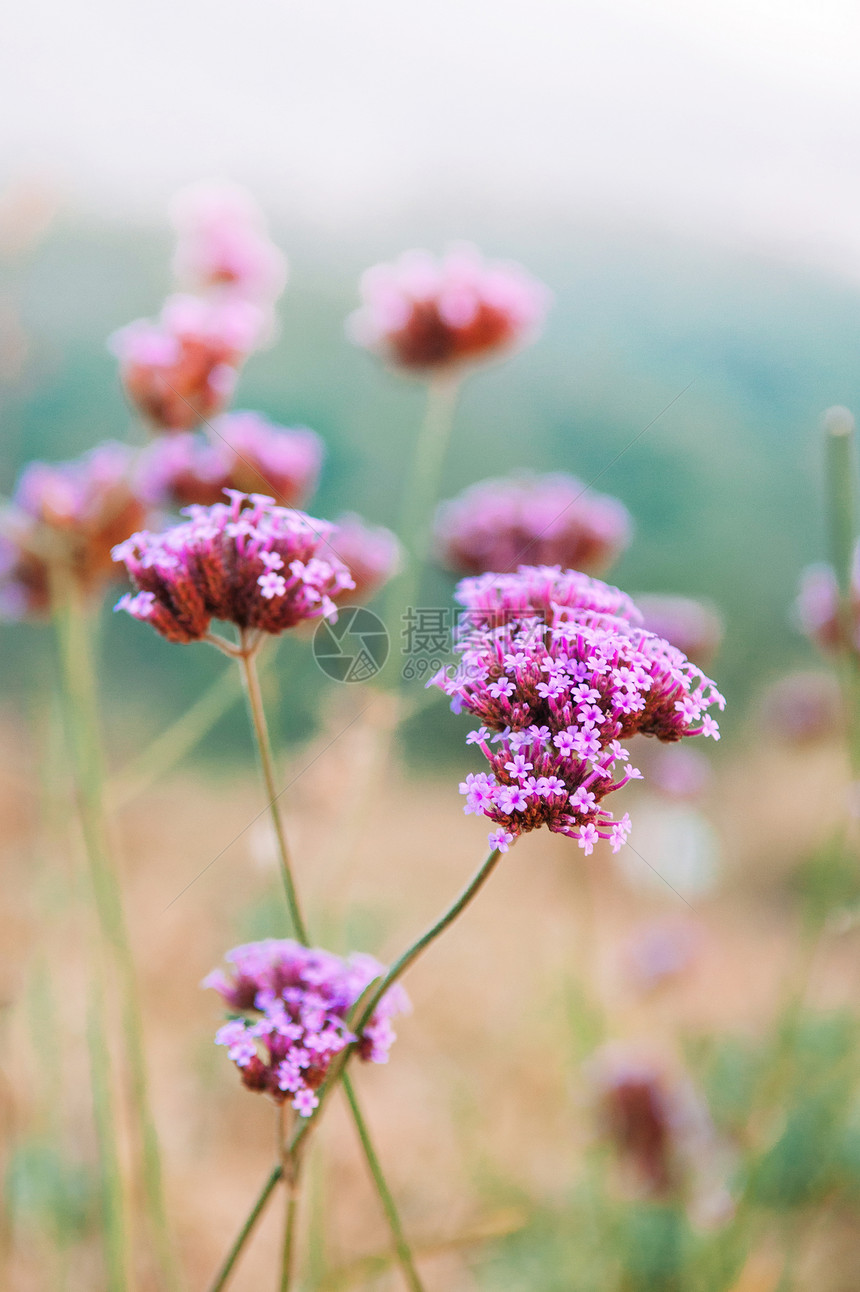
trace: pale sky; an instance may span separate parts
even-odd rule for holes
[[[500,204],[525,213],[559,207],[576,215],[661,225],[823,264],[860,280],[860,6],[847,0],[718,0],[433,0],[149,0],[132,4],[125,0],[29,0],[8,19],[0,52],[0,179],[43,175],[60,185],[69,203],[115,215],[159,215],[174,189],[198,179],[221,178],[247,183],[274,214],[293,211],[332,232],[427,201]]]

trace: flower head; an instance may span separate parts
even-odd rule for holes
[[[110,551],[118,540],[146,520],[146,508],[134,480],[134,453],[125,445],[107,441],[75,460],[57,463],[33,462],[23,471],[16,486],[12,503],[0,512],[0,612],[13,619],[50,611],[52,570],[61,579],[71,579],[84,594],[95,594],[116,575]]]
[[[365,273],[360,284],[364,304],[350,317],[348,329],[354,342],[376,352],[396,366],[415,372],[433,372],[488,359],[529,341],[541,324],[550,300],[550,291],[515,263],[484,261],[477,249],[464,245],[453,248],[439,261],[424,251],[407,252],[395,263],[378,265]]]
[[[173,269],[179,281],[191,291],[200,292],[215,289],[226,289],[260,305],[270,305],[281,294],[287,278],[286,258],[268,237],[261,211],[247,193],[231,186],[206,184],[192,187],[181,192],[174,201],[172,214],[178,237]]]
[[[291,940],[268,940],[236,947],[225,957],[234,969],[230,977],[218,969],[204,980],[203,986],[214,988],[237,1015],[216,1034],[216,1044],[225,1045],[247,1088],[268,1093],[279,1104],[289,1099],[298,1113],[307,1117],[318,1102],[315,1092],[324,1080],[333,1057],[354,1041],[361,1060],[384,1064],[395,1036],[390,1019],[409,1010],[408,998],[397,983],[385,993],[359,1037],[349,1031],[348,1014],[367,986],[386,971],[371,955],[354,954],[346,961],[324,950],[307,948]]]
[[[368,601],[399,571],[401,557],[400,545],[395,535],[385,527],[370,525],[353,512],[338,516],[334,523],[337,529],[336,548],[338,557],[348,567],[354,586],[351,592],[341,594],[339,600],[352,603]]]
[[[799,592],[795,604],[795,619],[802,632],[826,653],[860,650],[860,543],[854,553],[849,599],[850,607],[847,625],[840,611],[840,595],[837,580],[832,568],[822,563],[810,566],[802,574]]]
[[[158,323],[139,319],[113,334],[108,344],[119,360],[121,377],[127,394],[153,430],[168,433],[187,430],[222,410],[233,394],[239,367],[259,342],[264,321],[263,312],[253,303],[233,296],[212,300],[186,295],[174,295],[166,301]]]
[[[236,627],[277,634],[306,620],[336,615],[333,597],[353,585],[348,569],[336,556],[331,541],[335,527],[298,511],[279,507],[269,497],[230,492],[230,502],[184,509],[189,519],[158,534],[140,532],[114,548],[114,560],[124,562],[136,591],[123,597],[115,607],[149,623],[170,641],[185,643],[206,638],[212,618],[232,622]]]
[[[623,846],[630,828],[629,816],[614,820],[601,801],[639,775],[621,742],[638,733],[670,742],[698,734],[719,734],[708,709],[724,703],[712,682],[671,645],[630,621],[636,610],[622,592],[571,571],[523,568],[516,575],[486,576],[461,582],[456,595],[466,607],[456,646],[462,659],[452,675],[443,671],[432,681],[450,697],[453,711],[473,714],[483,730],[476,742],[489,762],[489,771],[460,786],[467,797],[466,811],[480,811],[513,837],[542,826],[575,839],[588,855],[599,838],[609,840],[615,852]]]
[[[322,441],[313,431],[305,428],[284,428],[270,423],[259,413],[242,411],[223,414],[207,424],[208,435],[185,433],[156,439],[145,452],[141,468],[142,487],[154,505],[176,508],[192,504],[209,505],[220,501],[226,489],[254,492],[262,489],[271,491],[281,505],[292,507],[306,500],[316,487],[324,451]]]
[[[554,474],[542,476],[519,476],[481,481],[438,509],[435,526],[436,549],[442,563],[460,575],[476,575],[489,571],[512,573],[524,562],[534,566],[551,564],[596,575],[607,569],[629,544],[633,525],[625,505],[611,497],[593,492],[573,476]]]

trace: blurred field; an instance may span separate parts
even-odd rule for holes
[[[474,231],[488,252],[518,257],[558,294],[542,342],[468,383],[443,477],[442,496],[515,467],[570,470],[623,499],[638,525],[635,542],[609,577],[631,591],[678,592],[712,599],[727,617],[726,643],[712,671],[729,700],[724,741],[712,754],[713,782],[685,817],[650,789],[625,789],[635,828],[623,867],[542,832],[519,842],[470,911],[407,977],[415,1013],[401,1020],[389,1067],[362,1067],[356,1083],[432,1292],[857,1292],[860,1181],[860,943],[856,839],[845,828],[848,768],[835,732],[794,747],[779,742],[759,705],[765,683],[813,655],[788,621],[799,569],[825,549],[815,420],[834,401],[860,407],[856,343],[860,296],[854,287],[778,263],[622,231],[532,227],[527,236],[485,216]],[[239,700],[176,768],[138,780],[122,773],[225,668],[215,651],[172,647],[127,618],[109,613],[101,617],[100,684],[113,789],[115,842],[145,1007],[146,1045],[169,1196],[189,1288],[205,1288],[275,1158],[275,1114],[269,1102],[242,1089],[226,1054],[212,1045],[221,1003],[197,984],[236,942],[286,933],[279,882],[244,714]],[[0,624],[0,876],[6,898],[0,909],[0,1110],[6,1213],[0,1236],[0,1288],[16,1292],[101,1292],[99,1197],[86,1036],[89,949],[94,937],[69,764],[52,689],[56,668],[51,634],[44,626]],[[450,901],[483,857],[487,822],[463,817],[456,784],[475,763],[440,696],[416,710],[388,762],[377,766],[385,705],[372,688],[331,685],[314,664],[306,637],[281,641],[265,687],[281,756],[288,826],[316,940],[338,952],[362,948],[390,961]],[[69,457],[105,437],[136,437],[104,336],[137,315],[154,313],[165,288],[166,240],[157,231],[61,221],[23,254],[8,244],[0,313],[1,486],[7,494],[26,459]],[[279,231],[294,267],[276,347],[250,361],[236,403],[323,434],[329,457],[314,514],[357,508],[373,521],[392,522],[421,412],[421,392],[347,346],[342,330],[360,270],[379,256],[458,233],[447,218],[428,218],[331,246],[305,227]],[[629,1188],[598,1118],[588,1060],[612,1039],[638,1044],[691,1083],[709,1109],[719,1153],[714,1169],[737,1211],[704,1219],[689,1206]],[[315,1136],[302,1222],[304,1289],[398,1289],[385,1230],[345,1109],[335,1101]],[[633,974],[630,947],[665,920],[688,930],[690,964],[652,990]],[[276,1200],[237,1273],[236,1292],[274,1285],[281,1218]],[[680,826],[692,815],[715,860],[712,880],[683,883]],[[449,606],[452,581],[430,570],[422,603]],[[139,1292],[156,1292],[153,1270],[141,1263]]]
[[[840,811],[840,754],[832,748],[777,753],[755,742],[731,767],[722,768],[706,805],[724,843],[725,873],[719,893],[687,904],[667,887],[630,888],[606,855],[585,859],[570,842],[531,835],[513,851],[476,905],[407,978],[416,1013],[401,1022],[389,1067],[361,1069],[357,1082],[408,1225],[433,1289],[573,1289],[615,1286],[582,1213],[581,1190],[592,1175],[596,1123],[581,1065],[601,1039],[629,1038],[691,1067],[698,1081],[716,1081],[732,1134],[777,1141],[787,1110],[775,1096],[764,1116],[738,1092],[719,1085],[719,1055],[757,1056],[800,971],[797,867],[827,836]],[[274,1159],[274,1112],[268,1102],[241,1089],[226,1055],[211,1045],[220,1005],[196,984],[236,940],[283,931],[280,893],[266,828],[248,825],[263,803],[247,771],[212,776],[185,769],[122,811],[117,832],[134,947],[145,994],[147,1045],[171,1202],[191,1287],[204,1287]],[[3,904],[3,1118],[11,1209],[5,1232],[5,1286],[21,1292],[98,1287],[92,1137],[84,1038],[86,920],[81,859],[70,847],[70,789],[62,755],[42,722],[40,750],[6,719],[2,733],[3,886],[15,899]],[[483,853],[483,823],[463,819],[452,778],[388,776],[386,792],[361,804],[360,826],[349,830],[350,779],[361,775],[373,742],[366,718],[325,748],[344,723],[341,706],[317,742],[292,751],[283,767],[284,783],[307,766],[288,793],[288,819],[319,940],[341,951],[357,946],[391,957],[451,899]],[[338,1105],[325,1119],[314,1149],[312,1201],[306,1203],[309,1287],[398,1287],[397,1274],[339,1282],[337,1275],[388,1244],[345,1111]],[[827,930],[814,957],[803,1010],[826,1028],[849,1029],[852,1070],[857,1065],[856,1004],[860,934],[846,921]],[[798,1256],[802,1287],[849,1292],[858,1254],[851,1193],[813,1198],[817,1219],[804,1223]],[[700,945],[689,970],[652,993],[637,987],[627,961],[630,937],[648,921],[668,916],[692,923]],[[786,1212],[777,1205],[757,1212],[753,1261],[735,1284],[738,1291],[777,1289]],[[234,1283],[238,1290],[270,1284],[279,1240],[279,1208],[275,1203]],[[666,1280],[621,1281],[618,1287],[675,1287]],[[811,1083],[834,1080],[824,1039],[824,1068]],[[817,1132],[798,1161],[825,1151]],[[370,697],[351,692],[344,703],[357,707]],[[658,870],[672,859],[646,858]]]

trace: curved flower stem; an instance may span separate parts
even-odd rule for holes
[[[56,591],[56,620],[67,702],[66,711],[82,827],[96,909],[103,940],[116,965],[120,989],[124,1035],[131,1082],[131,1098],[141,1137],[144,1191],[157,1256],[167,1289],[177,1289],[181,1284],[173,1250],[163,1191],[159,1142],[151,1108],[142,1037],[142,1019],[135,971],[117,878],[111,860],[103,800],[103,764],[94,671],[86,612],[70,583]]]
[[[345,1070],[341,1079],[344,1089],[370,1170],[390,1227],[398,1259],[407,1284],[412,1292],[423,1292],[423,1286],[416,1270],[411,1250],[405,1236],[396,1207],[369,1136],[368,1130],[359,1106],[350,1076]]]
[[[239,660],[246,691],[252,723],[255,734],[261,769],[267,793],[271,819],[275,833],[286,897],[295,934],[304,945],[309,945],[307,928],[301,910],[282,819],[278,806],[281,791],[276,784],[271,743],[263,705],[256,662],[256,648],[242,650]]]
[[[236,1238],[229,1252],[210,1287],[208,1292],[221,1292],[226,1286],[244,1246],[251,1236],[269,1200],[283,1175],[283,1168],[280,1163],[272,1170]]]
[[[351,1022],[351,1029],[359,1035],[368,1024],[381,999],[389,989],[406,971],[428,946],[432,944],[472,901],[494,870],[502,854],[499,849],[494,849],[488,855],[467,886],[456,900],[431,927],[408,948],[391,967],[375,988],[361,999],[361,1010],[357,1019]],[[341,1061],[333,1063],[328,1075],[318,1093],[319,1103],[309,1117],[303,1119],[291,1139],[290,1148],[294,1151],[309,1132],[329,1093],[340,1077],[348,1060],[355,1048],[354,1044],[342,1051],[336,1058]]]

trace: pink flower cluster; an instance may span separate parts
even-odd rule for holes
[[[151,625],[170,641],[184,643],[206,638],[213,618],[274,635],[308,620],[337,614],[333,598],[353,584],[347,567],[336,557],[331,541],[336,527],[298,511],[277,507],[271,498],[228,490],[231,502],[184,509],[189,519],[159,534],[137,533],[114,549],[113,558],[124,563],[137,591],[121,598],[116,607]]]
[[[221,411],[232,396],[240,366],[259,342],[265,317],[257,305],[238,297],[209,299],[177,294],[166,301],[158,323],[140,319],[113,333],[108,344],[119,360],[121,377],[127,395],[154,432],[169,433],[188,430]]]
[[[0,613],[11,619],[46,613],[50,610],[52,577],[72,580],[83,593],[95,594],[116,575],[110,554],[114,544],[146,520],[146,509],[135,483],[133,452],[126,445],[107,441],[75,460],[57,463],[32,462],[21,474],[11,503],[0,512]]]
[[[336,518],[335,523],[337,533],[335,544],[338,557],[349,569],[354,585],[348,596],[350,603],[369,601],[398,571],[401,560],[401,547],[393,532],[382,526],[370,525],[354,513],[346,513]],[[347,600],[345,592],[340,599]]]
[[[619,500],[592,491],[575,477],[558,473],[540,476],[526,475],[480,481],[438,509],[435,527],[436,550],[442,563],[458,574],[473,575],[491,571],[511,573],[525,562],[532,565],[554,565],[598,575],[610,566],[628,546],[632,535],[632,522],[628,511]]]
[[[389,1019],[410,1009],[404,990],[395,983],[380,1001],[368,1025],[358,1037],[349,1030],[348,1017],[352,1007],[373,980],[385,974],[385,968],[369,955],[355,953],[347,961],[323,950],[307,948],[291,940],[268,940],[236,947],[225,958],[234,966],[231,978],[217,969],[201,985],[216,989],[231,1009],[241,1015],[222,1026],[216,1036],[216,1044],[225,1045],[247,1088],[267,1093],[279,1104],[291,1098],[293,1109],[307,1117],[319,1102],[316,1092],[325,1078],[333,1057],[353,1042],[361,1060],[385,1064],[395,1035]]]
[[[226,290],[264,307],[277,299],[286,284],[287,266],[285,257],[268,236],[261,211],[249,196],[240,189],[221,185],[199,185],[180,192],[173,205],[173,218],[178,236],[173,269],[179,282],[194,292]]]
[[[361,281],[362,306],[348,320],[348,333],[356,343],[378,353],[394,365],[412,371],[429,373],[491,358],[533,338],[543,320],[550,300],[550,291],[515,263],[485,261],[475,247],[463,245],[451,249],[440,261],[423,251],[407,252],[394,263],[379,265],[365,272]]]
[[[525,566],[515,575],[463,580],[456,594],[464,608],[457,647],[462,659],[452,676],[443,670],[432,682],[449,695],[454,712],[469,711],[481,724],[467,739],[478,746],[490,764],[490,773],[470,774],[459,788],[466,797],[465,811],[485,814],[500,828],[490,836],[490,844],[503,850],[521,834],[542,826],[576,839],[587,855],[599,839],[609,840],[615,852],[625,844],[630,827],[629,816],[614,821],[601,800],[639,775],[621,742],[639,733],[670,742],[701,734],[719,738],[719,728],[707,709],[725,704],[712,682],[674,647],[630,621],[638,616],[625,594],[577,572]]]
[[[145,451],[141,465],[141,486],[152,504],[177,509],[190,504],[211,505],[222,499],[225,490],[233,489],[251,493],[263,489],[271,491],[281,505],[293,507],[303,502],[315,491],[324,453],[322,440],[310,429],[278,427],[256,412],[238,411],[224,414],[209,423],[208,435],[188,433],[159,438]]]
[[[823,652],[860,651],[860,544],[855,550],[851,579],[849,624],[846,628],[840,612],[840,597],[838,584],[832,567],[823,563],[810,566],[802,573],[800,588],[795,605],[795,617],[801,629]]]

